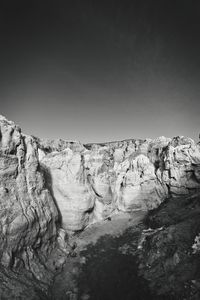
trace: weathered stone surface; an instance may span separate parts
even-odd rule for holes
[[[111,215],[121,211],[128,212],[134,210],[148,210],[157,207],[169,194],[173,196],[192,193],[199,189],[199,177],[200,155],[199,148],[191,139],[180,137],[172,139],[161,137],[154,140],[131,140],[101,144],[89,144],[82,148],[66,149],[60,152],[56,151],[40,156],[40,163],[45,169],[51,185],[55,199],[62,215],[63,227],[67,230],[73,231],[80,230],[89,224],[106,218]]]
[[[41,161],[41,166],[46,170],[46,174],[48,182],[48,186],[51,186],[53,196],[55,199],[61,214],[62,218],[62,225],[67,229],[72,231],[81,230],[83,226],[88,224],[89,213],[90,209],[94,206],[94,199],[90,185],[87,184],[87,178],[84,173],[85,171],[83,167],[82,158],[80,152],[74,153],[68,148],[61,152],[54,152],[49,155],[45,156]]]
[[[23,135],[19,127],[1,116],[1,144],[0,173],[3,178],[0,191],[4,198],[9,197],[18,208],[14,210],[17,217],[13,219],[11,229],[14,230],[18,223],[22,226],[22,222],[18,222],[18,218],[29,224],[34,210],[40,222],[40,234],[52,218],[56,220],[57,208],[62,222],[62,226],[69,231],[81,230],[90,223],[103,219],[119,211],[128,211],[141,209],[148,210],[156,207],[170,194],[175,195],[190,194],[200,188],[200,156],[199,147],[189,138],[179,137],[171,139],[163,137],[152,140],[129,140],[108,143],[83,145],[78,142],[69,142],[61,140],[45,140]],[[36,204],[39,198],[41,207],[45,206],[46,210],[41,212]],[[23,206],[25,197],[27,207]],[[19,203],[15,198],[24,200]],[[19,217],[20,213],[21,209],[23,217]],[[25,209],[27,216],[23,213]]]
[[[159,296],[154,299],[190,299],[194,300],[200,298],[199,272],[200,268],[199,235],[200,237],[200,198],[199,194],[190,196],[170,197],[164,204],[148,214],[146,218],[146,224],[148,229],[143,231],[139,248],[139,272],[147,281],[151,291]]]
[[[200,154],[198,146],[196,145],[194,141],[188,138],[178,137],[173,139],[168,145],[164,154],[163,161],[164,159],[164,169],[169,171],[165,173],[165,177],[164,181],[169,185],[170,191],[174,196],[178,195],[182,195],[189,194],[196,191],[194,190],[199,190],[199,176],[200,158]]]
[[[32,137],[23,135],[18,126],[2,117],[0,119],[0,130],[1,134],[0,145],[0,236],[0,257],[1,271],[4,267],[9,268],[10,276],[14,278],[11,270],[25,268],[28,270],[39,280],[48,282],[49,278],[48,273],[43,264],[47,258],[49,253],[53,250],[56,238],[56,225],[58,214],[56,207],[48,189],[45,188],[45,181],[38,162],[38,154],[37,145],[35,141]],[[5,284],[3,289],[0,288],[0,294],[3,299],[7,299],[6,292],[9,287]],[[37,259],[40,252],[44,258]],[[15,298],[19,297],[16,291]],[[4,277],[3,272],[0,276]],[[15,299],[13,293],[12,299]],[[26,285],[21,284],[25,288]],[[20,289],[19,293],[23,293]],[[10,287],[12,286],[10,281]]]
[[[161,137],[154,140],[129,140],[108,143],[83,145],[78,142],[44,140],[23,134],[18,126],[0,116],[0,263],[5,267],[17,269],[24,268],[32,273],[40,281],[49,281],[52,275],[48,268],[49,264],[48,257],[55,247],[66,248],[65,232],[72,233],[80,230],[92,223],[105,219],[120,211],[127,212],[138,210],[148,210],[158,207],[169,195],[173,197],[195,193],[200,190],[200,147],[191,138],[177,137],[172,139]],[[55,266],[64,263],[63,256],[58,258],[54,252],[56,259]]]

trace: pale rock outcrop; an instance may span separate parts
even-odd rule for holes
[[[80,230],[92,223],[104,219],[120,211],[129,212],[135,210],[148,210],[156,207],[171,194],[175,196],[194,192],[200,188],[199,182],[200,156],[199,147],[190,139],[182,137],[178,137],[173,139],[162,137],[153,140],[131,140],[101,144],[90,144],[86,145],[82,148],[66,149],[61,152],[57,151],[41,156],[40,163],[49,175],[54,196],[62,216],[62,223],[64,228],[68,231],[73,231]]]
[[[87,177],[86,177],[82,162],[82,157],[79,152],[73,153],[71,149],[67,148],[67,149],[61,152],[53,152],[45,157],[39,162],[46,172],[46,176],[49,188],[52,189],[52,194],[57,204],[61,214],[62,218],[62,226],[67,229],[72,231],[81,230],[84,225],[88,224],[89,215],[88,211],[94,206],[94,200],[91,187],[87,183]]]
[[[164,180],[168,185],[170,189],[170,193],[175,196],[178,195],[183,195],[192,193],[199,189],[199,180],[200,158],[200,154],[199,149],[193,140],[188,138],[178,137],[173,139],[168,145],[164,153],[163,159],[164,163],[164,167],[165,175]]]
[[[199,145],[189,138],[177,137],[172,139],[163,137],[153,140],[149,139],[143,140],[127,140],[116,142],[83,145],[78,142],[72,142],[61,140],[44,140],[22,134],[20,128],[2,116],[0,120],[1,130],[1,144],[0,169],[1,183],[0,187],[1,201],[1,215],[0,224],[2,235],[0,236],[1,242],[1,261],[6,265],[12,264],[12,258],[16,257],[15,253],[22,253],[26,247],[49,247],[43,246],[56,237],[57,231],[56,222],[68,232],[73,232],[81,230],[86,226],[94,222],[107,218],[120,211],[129,212],[135,210],[147,210],[155,208],[170,195],[174,196],[194,193],[200,190],[200,154]]]
[[[0,119],[0,262],[3,271],[3,266],[10,269],[16,269],[25,268],[31,272],[37,280],[48,281],[50,277],[47,270],[44,266],[50,252],[53,250],[56,239],[57,231],[56,225],[58,214],[56,207],[48,189],[45,188],[45,181],[39,165],[37,143],[33,138],[22,134],[20,128],[10,121],[1,116]],[[0,291],[1,297],[5,298],[4,291],[6,292],[6,285]],[[38,259],[39,252],[42,256]],[[16,292],[16,297],[20,296]]]
[[[166,198],[167,192],[166,186],[161,184],[157,178],[155,173],[155,169],[154,165],[150,162],[149,158],[143,154],[140,154],[134,159],[130,161],[125,171],[125,174],[122,181],[119,180],[118,185],[121,184],[117,188],[119,192],[118,201],[118,209],[125,211],[130,211],[134,209],[151,209],[155,207],[159,204]]]

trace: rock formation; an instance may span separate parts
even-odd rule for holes
[[[59,233],[63,230],[69,234],[82,230],[87,226],[93,223],[107,218],[120,211],[127,212],[135,210],[150,210],[159,206],[168,196],[175,197],[183,195],[189,195],[200,190],[200,146],[190,139],[182,137],[170,138],[161,137],[154,140],[129,140],[100,144],[82,144],[78,142],[71,142],[60,140],[44,140],[23,134],[18,126],[1,116],[0,121],[0,223],[0,261],[3,268],[23,268],[30,271],[37,280],[44,281],[45,269],[51,268],[48,264],[48,258],[57,246]],[[63,236],[61,244],[64,243],[65,234]]]
[[[135,210],[147,210],[156,208],[169,194],[175,196],[190,194],[200,189],[200,157],[199,146],[191,139],[182,137],[178,137],[171,139],[161,137],[154,140],[129,140],[120,142],[101,144],[94,144],[69,147],[63,150],[56,150],[53,145],[53,151],[46,152],[41,148],[39,148],[39,162],[44,170],[50,188],[61,213],[63,227],[68,231],[76,231],[81,230],[89,224],[106,218],[120,211],[129,212]]]
[[[34,280],[36,280],[35,285],[35,290],[39,289],[38,281],[42,283],[42,289],[44,289],[51,276],[45,265],[49,254],[53,251],[57,235],[57,230],[58,212],[55,204],[49,191],[45,186],[45,180],[38,161],[38,147],[34,138],[25,135],[21,133],[21,129],[12,122],[8,121],[2,116],[0,119],[0,214],[0,277],[1,284],[0,293],[0,299],[14,299],[18,297],[23,293],[24,300],[28,294],[30,299],[37,299],[37,293],[31,292],[31,288],[34,288]],[[18,278],[20,283],[16,289],[11,287],[16,286],[17,278],[16,274],[11,271],[16,269],[23,270],[20,281],[20,274]],[[26,274],[26,269],[31,272]]]
[[[160,206],[156,210],[149,212],[146,218],[146,223],[148,230],[144,230],[139,247],[139,275],[146,279],[152,292],[158,295],[157,299],[170,299],[174,300],[178,299],[195,300],[200,299],[200,246],[199,242],[200,230],[200,194],[190,196],[170,197]]]
[[[63,227],[68,231],[76,231],[81,230],[89,224],[107,217],[119,211],[148,210],[157,207],[169,194],[175,196],[188,194],[192,193],[200,188],[200,154],[199,145],[189,138],[177,137],[172,139],[161,137],[154,140],[127,140],[120,142],[114,142],[102,144],[89,144],[83,145],[77,142],[69,142],[61,140],[42,140],[22,134],[20,128],[13,123],[1,117],[1,190],[2,199],[11,199],[6,204],[10,207],[5,207],[5,200],[3,208],[7,221],[11,205],[15,212],[6,228],[2,226],[7,233],[19,227],[32,228],[32,223],[39,227],[40,235],[50,234],[51,237],[55,235],[55,224],[59,214]],[[31,229],[31,244],[37,239],[37,234]],[[11,253],[4,253],[5,261],[11,259]],[[26,239],[23,235],[23,239],[19,238],[23,244]],[[51,232],[47,229],[51,226]],[[7,245],[5,249],[10,249]]]

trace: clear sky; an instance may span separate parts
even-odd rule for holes
[[[200,131],[200,0],[137,0],[107,0],[36,1],[1,1],[0,8],[0,113],[21,126],[24,132],[41,137],[60,138],[85,142],[97,142],[135,138],[152,138],[162,135],[170,137],[178,135],[189,136],[197,140]]]

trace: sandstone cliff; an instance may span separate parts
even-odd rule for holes
[[[30,271],[34,278],[45,284],[50,280],[53,270],[48,260],[60,242],[61,248],[65,243],[65,230],[69,234],[81,230],[93,223],[107,218],[120,211],[127,212],[138,210],[150,210],[157,207],[169,196],[174,197],[193,194],[200,190],[200,146],[190,139],[182,137],[170,138],[161,137],[154,140],[128,140],[117,142],[84,145],[78,142],[71,142],[60,140],[44,140],[23,134],[18,126],[1,116],[0,121],[0,224],[0,259],[2,270],[6,268],[20,270],[20,268]],[[7,290],[7,284],[4,289],[0,288],[3,297]],[[37,299],[34,294],[33,299]]]
[[[129,212],[135,210],[147,210],[155,208],[165,199],[170,195],[175,196],[186,195],[196,192],[200,187],[200,155],[199,146],[191,139],[182,137],[178,137],[171,139],[161,137],[154,140],[129,140],[120,142],[100,144],[91,144],[82,146],[82,147],[72,144],[65,149],[55,151],[54,145],[46,152],[40,144],[39,153],[39,162],[44,171],[48,184],[60,212],[62,220],[62,226],[68,231],[76,231],[81,230],[89,224],[106,218],[120,211]]]
[[[47,269],[47,258],[54,248],[56,240],[57,232],[58,211],[50,193],[46,186],[43,174],[40,167],[38,159],[38,147],[36,142],[32,137],[21,134],[21,129],[12,122],[8,121],[3,117],[0,117],[0,219],[0,279],[1,283],[0,292],[0,299],[19,299],[19,297],[30,299],[37,299],[37,290],[48,288],[47,284],[51,277],[51,271]],[[21,271],[21,275],[11,271],[13,270]]]
[[[81,230],[90,223],[106,218],[119,211],[148,210],[157,207],[169,194],[175,196],[193,193],[200,189],[200,150],[199,145],[189,138],[177,137],[172,139],[161,137],[154,140],[129,140],[100,144],[89,144],[83,145],[78,142],[71,142],[60,140],[43,140],[22,134],[21,129],[12,122],[7,121],[3,116],[0,120],[1,130],[1,191],[3,202],[2,216],[1,220],[3,231],[11,233],[19,227],[26,232],[23,237],[19,236],[16,240],[29,247],[30,240],[33,245],[37,240],[39,231],[40,238],[47,234],[49,238],[55,236],[56,230],[55,221],[59,220],[66,231],[74,231]],[[10,247],[6,244],[7,253],[3,252],[3,259],[7,264],[11,259]],[[27,241],[26,237],[29,227],[31,228],[31,235]],[[32,228],[32,223],[36,226],[37,230]]]

